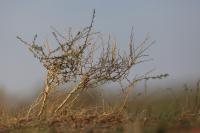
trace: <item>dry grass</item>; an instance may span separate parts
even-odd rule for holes
[[[84,101],[77,101],[75,105],[69,110],[64,110],[58,114],[53,116],[44,117],[40,119],[36,117],[29,118],[28,120],[24,117],[27,111],[20,108],[14,110],[11,108],[7,110],[6,114],[1,114],[0,127],[1,132],[67,132],[113,132],[111,131],[120,132],[130,132],[134,131],[139,133],[148,132],[180,132],[178,131],[187,132],[199,132],[200,116],[200,111],[196,102],[197,93],[199,89],[199,81],[197,88],[190,88],[179,90],[178,91],[175,87],[170,97],[166,92],[168,90],[163,90],[163,93],[155,92],[151,95],[140,95],[132,94],[130,99],[127,101],[127,105],[123,113],[118,114],[116,103],[120,103],[121,99],[115,95],[111,93],[110,94],[111,99],[105,97],[104,104],[102,101],[102,97],[97,97],[96,95],[97,100],[90,102],[91,100],[88,95],[95,92],[89,92],[79,97],[87,99]],[[175,93],[176,99],[172,98]],[[114,103],[110,104],[113,99],[114,99]],[[60,93],[55,94],[61,96]],[[27,108],[27,106],[23,108]]]

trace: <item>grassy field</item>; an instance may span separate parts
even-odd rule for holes
[[[105,96],[97,95],[101,93],[97,88],[90,89],[82,94],[73,106],[68,107],[57,115],[52,116],[49,112],[52,106],[48,106],[45,111],[44,116],[40,118],[32,116],[28,119],[26,119],[27,110],[29,106],[29,103],[19,103],[14,106],[9,106],[6,100],[1,100],[0,125],[0,133],[8,132],[13,133],[63,133],[67,132],[102,133],[100,132],[110,133],[114,132],[119,133],[130,133],[128,132],[143,133],[179,133],[196,133],[200,132],[200,119],[199,114],[200,107],[199,82],[193,89],[186,86],[181,89],[164,89],[155,91],[150,94],[145,95],[142,93],[134,93],[130,94],[126,105],[123,111],[119,113],[120,107],[123,101],[120,93],[105,92]],[[63,91],[61,91],[50,97],[64,97]],[[56,104],[57,101],[51,101],[52,104]]]

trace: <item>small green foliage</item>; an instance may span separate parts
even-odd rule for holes
[[[124,132],[124,128],[123,125],[118,125],[116,128],[116,132],[119,133],[123,133]]]

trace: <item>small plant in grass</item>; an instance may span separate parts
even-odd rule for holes
[[[36,41],[38,35],[35,35],[33,41],[29,43],[25,41],[20,37],[16,37],[24,44],[25,44],[34,56],[36,58],[40,61],[43,66],[47,71],[44,89],[35,101],[30,107],[28,111],[27,118],[32,114],[36,113],[39,117],[43,114],[48,102],[49,96],[50,94],[55,92],[55,89],[59,86],[73,81],[76,83],[75,87],[69,88],[70,92],[66,94],[66,96],[58,105],[54,105],[53,113],[58,113],[59,111],[72,105],[82,92],[89,87],[93,87],[101,85],[112,82],[120,82],[126,79],[130,83],[128,87],[129,89],[137,82],[144,79],[157,78],[162,78],[168,75],[161,75],[153,77],[149,77],[145,74],[137,77],[132,80],[128,80],[128,76],[132,68],[136,65],[145,61],[145,59],[148,55],[144,54],[147,49],[151,46],[153,42],[152,41],[149,45],[145,45],[149,42],[149,38],[146,38],[139,46],[135,47],[133,40],[133,33],[131,33],[130,40],[129,44],[127,45],[129,52],[122,54],[119,51],[115,42],[109,37],[107,43],[98,40],[102,40],[101,34],[94,31],[93,27],[95,15],[95,10],[94,10],[91,21],[90,25],[84,28],[75,34],[70,31],[67,37],[62,35],[56,30],[53,31],[52,34],[58,44],[56,48],[52,49],[47,41],[44,45],[38,45]],[[119,112],[121,112],[126,103],[128,95],[129,90],[127,94],[121,107]]]

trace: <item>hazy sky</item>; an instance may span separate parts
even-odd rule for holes
[[[155,60],[140,66],[145,72],[152,68],[156,68],[155,73],[169,73],[170,75],[166,83],[180,83],[185,80],[196,80],[200,79],[200,12],[200,0],[78,0],[0,0],[0,86],[4,86],[9,90],[13,90],[20,91],[24,90],[29,91],[32,87],[36,86],[45,75],[41,66],[38,62],[16,38],[17,34],[28,41],[31,41],[34,34],[38,34],[38,40],[42,43],[44,39],[51,38],[51,31],[50,26],[56,27],[59,31],[64,32],[70,27],[77,29],[88,25],[90,21],[93,8],[96,8],[95,28],[99,31],[106,34],[110,33],[118,42],[118,45],[122,48],[126,47],[131,29],[133,25],[136,41],[137,42],[143,41],[142,40],[148,32],[151,36],[152,40],[156,40],[156,44],[152,46],[149,52],[150,56]]]

